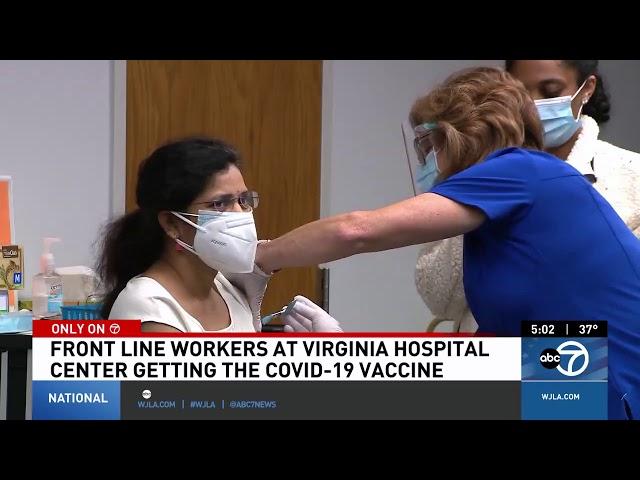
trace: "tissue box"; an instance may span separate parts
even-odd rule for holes
[[[22,247],[18,245],[4,245],[0,247],[0,288],[11,290],[18,290],[24,288],[24,279],[23,270],[24,272]]]
[[[76,305],[86,303],[88,298],[96,292],[98,277],[91,268],[84,266],[57,267],[55,272],[62,276],[63,294],[63,300],[65,305]]]

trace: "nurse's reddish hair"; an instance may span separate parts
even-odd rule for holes
[[[448,161],[446,166],[440,164],[442,179],[461,171],[483,160],[491,153],[501,148],[518,147],[543,150],[543,131],[535,104],[521,82],[503,70],[489,67],[477,67],[456,73],[426,95],[418,99],[412,107],[409,118],[413,126],[429,122],[437,125],[433,131],[431,140],[437,151],[442,149]]]

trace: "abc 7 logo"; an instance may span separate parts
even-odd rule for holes
[[[548,348],[543,351],[540,356],[540,362],[542,366],[548,369],[556,369],[563,375],[572,377],[577,376],[584,372],[587,368],[589,363],[589,354],[587,349],[581,343],[574,341],[566,341],[560,345],[557,349]],[[566,370],[561,364],[561,356],[570,356]]]

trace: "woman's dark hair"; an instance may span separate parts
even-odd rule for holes
[[[579,87],[590,75],[596,75],[596,86],[593,94],[586,105],[583,108],[582,112],[591,117],[599,124],[607,122],[610,118],[609,112],[611,107],[609,95],[605,87],[603,79],[598,70],[599,60],[562,60],[563,63],[573,69],[577,72],[577,82]],[[511,69],[517,60],[507,60],[505,63],[506,70],[511,73]]]
[[[107,318],[116,299],[129,280],[145,271],[161,257],[165,245],[166,235],[157,218],[159,211],[184,211],[206,187],[212,175],[225,171],[231,165],[239,165],[239,155],[232,147],[217,139],[201,138],[191,138],[169,143],[157,149],[140,165],[136,190],[137,209],[109,223],[104,229],[97,269],[107,293],[101,313],[103,318]]]

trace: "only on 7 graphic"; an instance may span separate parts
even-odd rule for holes
[[[548,369],[556,369],[562,374],[566,376],[573,377],[577,376],[584,372],[587,368],[589,363],[589,354],[587,349],[580,343],[576,341],[570,340],[561,344],[557,349],[545,349],[540,356],[540,362],[542,366]],[[568,363],[566,369],[563,367],[562,362],[563,357],[568,357]]]

